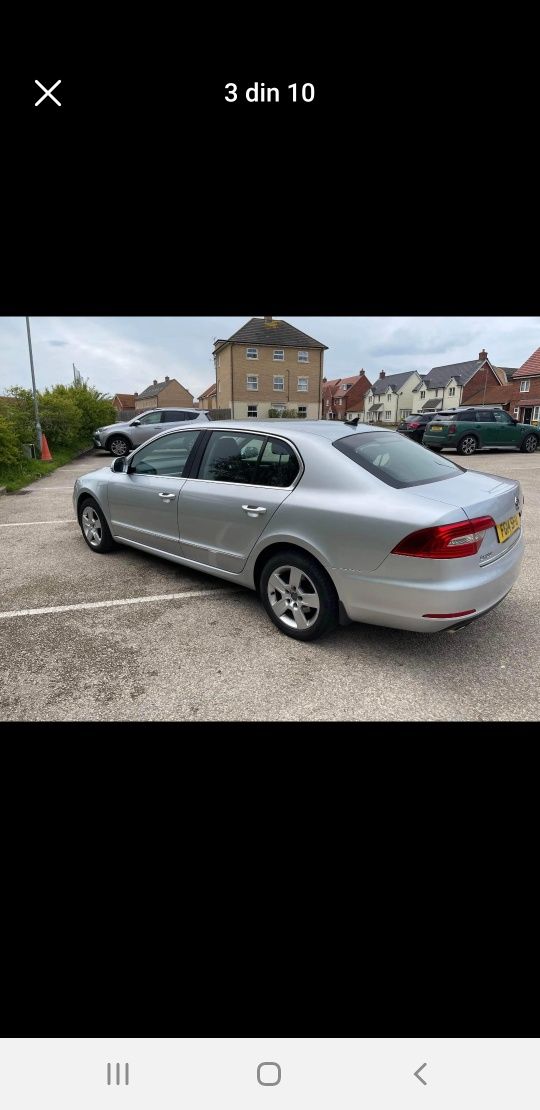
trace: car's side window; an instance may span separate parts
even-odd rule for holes
[[[488,422],[493,422],[493,415],[491,410],[478,410],[476,413],[476,421],[485,423]]]
[[[513,423],[507,413],[502,410],[493,410],[493,416],[494,420],[498,423],[508,425]]]
[[[475,422],[476,418],[474,411],[470,410],[458,414],[457,419],[461,422]]]
[[[258,460],[265,441],[265,436],[249,433],[231,432],[223,430],[214,432],[210,435],[197,477],[206,480],[245,483],[255,483]]]
[[[265,446],[258,467],[256,481],[258,485],[285,487],[290,486],[298,474],[299,468],[298,459],[292,447],[282,440],[270,437]]]
[[[140,419],[140,425],[159,424],[161,421],[161,411],[157,411],[148,413]]]
[[[183,476],[187,462],[201,433],[194,429],[181,431],[164,436],[136,452],[129,467],[129,474],[141,474],[166,476],[179,478]]]

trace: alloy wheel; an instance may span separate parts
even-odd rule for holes
[[[125,456],[128,452],[128,445],[124,439],[119,438],[117,439],[113,439],[110,444],[110,452],[117,457],[121,457]]]
[[[92,547],[98,547],[102,540],[102,525],[99,517],[96,511],[91,506],[87,506],[83,511],[81,520],[84,534],[87,541]]]
[[[461,442],[461,448],[462,454],[467,455],[471,455],[475,453],[476,447],[476,441],[473,436],[469,436],[464,438]]]
[[[318,593],[312,581],[304,571],[297,567],[286,565],[279,567],[270,575],[267,586],[268,599],[275,614],[281,622],[289,627],[301,630],[306,630],[314,625],[319,615],[321,605]]]
[[[525,451],[528,453],[534,453],[537,449],[538,441],[536,435],[528,435],[525,441]]]

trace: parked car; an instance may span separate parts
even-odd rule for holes
[[[536,426],[520,423],[501,408],[490,406],[465,407],[459,409],[453,414],[445,413],[435,416],[424,432],[423,444],[438,452],[447,447],[454,447],[460,455],[471,455],[481,448],[511,448],[529,453],[536,452],[540,438],[540,429]]]
[[[140,413],[129,421],[121,422],[98,428],[93,434],[94,445],[105,450],[118,457],[124,457],[136,447],[156,435],[159,426],[166,424],[168,428],[187,421],[205,422],[210,419],[209,411],[187,408],[154,408]]]
[[[211,427],[192,423],[161,434],[129,455],[75,480],[73,504],[86,543],[94,553],[106,553],[118,542],[256,590],[271,620],[282,632],[299,640],[313,640],[339,623],[355,621],[425,632],[461,627],[500,603],[516,581],[523,552],[521,517],[523,500],[519,481],[464,469],[446,457],[431,452],[393,431],[328,421],[290,421],[281,433],[273,422],[221,421]]]
[[[432,411],[413,414],[401,420],[397,427],[397,431],[420,443],[422,443],[426,427],[434,418],[434,412]],[[446,412],[456,410],[443,410]]]

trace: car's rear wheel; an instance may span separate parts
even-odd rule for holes
[[[79,510],[79,520],[84,539],[90,548],[97,553],[106,553],[114,547],[114,541],[111,535],[107,522],[101,509],[93,499],[87,498],[81,504]]]
[[[538,437],[531,433],[526,436],[523,441],[521,445],[521,451],[528,453],[533,453],[537,450],[538,444]]]
[[[280,552],[269,559],[262,571],[260,582],[260,596],[267,613],[281,632],[296,639],[306,641],[313,640],[335,628],[338,620],[338,599],[334,586],[321,566],[312,558],[294,550]]]
[[[117,457],[123,457],[131,451],[131,445],[125,436],[119,435],[113,435],[109,440],[107,444],[107,450]]]
[[[462,437],[457,446],[457,454],[469,456],[474,454],[478,447],[478,441],[475,436],[469,434]]]

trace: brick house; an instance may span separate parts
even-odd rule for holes
[[[176,379],[167,377],[161,383],[156,380],[140,394],[134,393],[134,406],[136,410],[144,410],[154,407],[193,407],[193,395],[179,383]]]
[[[397,424],[399,420],[412,413],[415,399],[415,390],[422,383],[421,375],[416,371],[407,371],[387,376],[385,371],[381,371],[379,378],[365,393],[364,406],[364,412],[359,414],[365,422],[377,422]]]
[[[135,400],[133,394],[120,394],[116,393],[113,398],[112,403],[117,412],[120,412],[126,410],[133,410],[135,407]]]
[[[533,353],[513,375],[512,384],[516,386],[516,394],[513,413],[520,422],[537,424],[540,420],[540,347],[533,352]],[[514,411],[517,407],[518,412]]]
[[[334,392],[341,380],[340,378],[332,379],[322,378],[322,412],[321,414],[323,419],[334,419],[333,396]]]
[[[321,394],[324,350],[328,347],[288,323],[268,317],[253,318],[228,339],[215,341],[213,354],[216,370],[217,408],[230,408],[232,418],[266,418],[270,409],[286,410],[295,409],[299,415],[318,420],[321,410]]]
[[[364,409],[364,396],[372,386],[363,369],[357,375],[341,379],[334,390],[332,397],[333,419],[343,420],[356,416],[362,413]]]
[[[205,391],[199,394],[198,402],[201,409],[209,410],[217,407],[216,395],[217,393],[216,384],[214,381]]]
[[[435,367],[426,374],[421,376],[422,380],[414,391],[415,395],[414,412],[428,411],[440,408],[454,408],[469,401],[470,397],[489,386],[506,385],[506,377],[503,371],[490,362],[486,350],[481,350],[477,359],[459,363]]]

